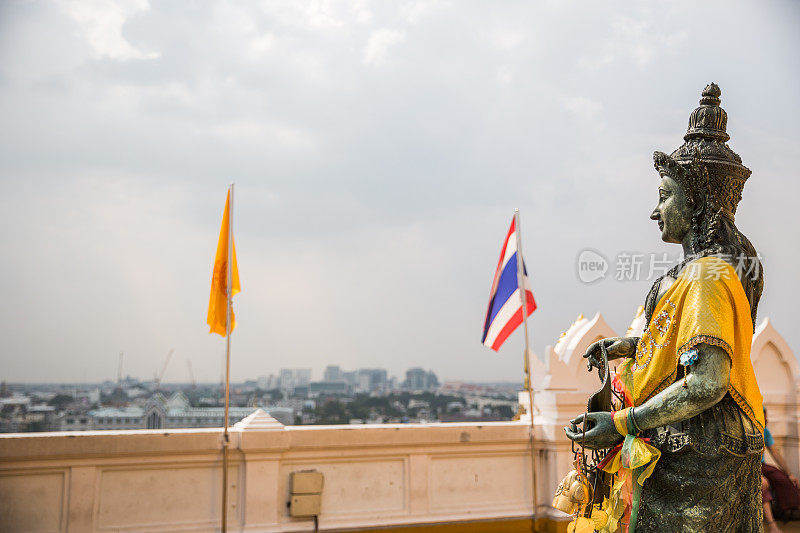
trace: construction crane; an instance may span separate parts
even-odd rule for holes
[[[191,381],[191,387],[193,391],[196,390],[196,383],[193,372],[191,362],[191,360],[187,359],[187,363],[189,374]]]
[[[170,349],[166,357],[164,362],[160,373],[154,381],[154,389],[159,390],[162,381],[168,364],[175,349]]]

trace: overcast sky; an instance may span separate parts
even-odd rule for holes
[[[433,369],[443,380],[520,380],[522,367],[521,330],[496,354],[479,344],[492,275],[515,206],[521,209],[524,252],[539,308],[531,320],[533,349],[540,355],[578,315],[600,312],[622,334],[652,281],[615,281],[614,260],[619,252],[680,253],[660,241],[658,229],[648,217],[657,200],[657,175],[652,166],[652,151],[677,148],[705,84],[720,84],[732,147],[753,171],[737,214],[737,224],[764,256],[766,284],[758,319],[768,316],[799,354],[797,213],[800,146],[800,9],[796,2],[465,2],[457,1],[339,2],[11,1],[0,2],[0,208],[3,212],[0,289],[0,379],[11,381],[73,381],[115,379],[119,352],[125,352],[124,373],[151,379],[171,347],[176,351],[164,380],[188,381],[187,359],[200,382],[220,380],[225,340],[209,333],[205,322],[214,253],[228,182],[236,181],[235,232],[242,290],[235,300],[238,325],[233,337],[232,378],[237,381],[276,372],[282,367],[311,367],[319,380],[325,365],[386,368],[399,377],[412,365]],[[597,250],[612,262],[607,278],[587,286],[576,277],[576,257],[585,247]]]

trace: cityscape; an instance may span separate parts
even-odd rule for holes
[[[233,425],[260,408],[284,425],[426,423],[499,421],[514,419],[518,412],[517,394],[523,385],[512,383],[467,383],[455,381],[441,382],[433,371],[417,367],[408,369],[402,379],[388,374],[387,370],[380,368],[343,369],[335,364],[325,367],[322,380],[314,380],[311,368],[284,368],[275,373],[230,385],[229,425]],[[30,384],[0,383],[0,432],[26,432],[195,428],[221,427],[224,422],[224,383],[163,383],[158,377],[145,381],[119,374],[116,381],[88,384]]]

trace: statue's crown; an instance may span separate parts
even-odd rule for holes
[[[752,172],[743,165],[740,157],[728,147],[727,142],[730,138],[727,132],[727,113],[720,105],[721,89],[713,82],[703,89],[700,105],[690,114],[688,129],[684,137],[685,143],[671,154],[670,158],[688,170],[692,163],[697,161],[699,154],[699,162],[705,166],[709,175],[708,179],[709,191],[722,209],[724,215],[733,220],[736,209],[741,198],[744,184]],[[663,158],[656,158],[656,167],[660,172],[666,170]]]
[[[689,124],[687,133],[684,137],[685,142],[695,139],[701,139],[716,140],[722,142],[727,142],[730,138],[726,131],[727,123],[727,114],[725,110],[720,107],[720,102],[721,90],[714,82],[705,87],[702,93],[702,97],[700,101],[701,105],[692,112],[689,119]]]

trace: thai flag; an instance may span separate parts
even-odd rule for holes
[[[484,326],[482,343],[497,352],[508,337],[523,321],[523,311],[518,284],[517,269],[517,243],[516,216],[512,222],[502,249],[492,285],[487,313]],[[523,260],[523,285],[525,289],[527,312],[529,316],[536,308],[536,304],[532,293]]]

